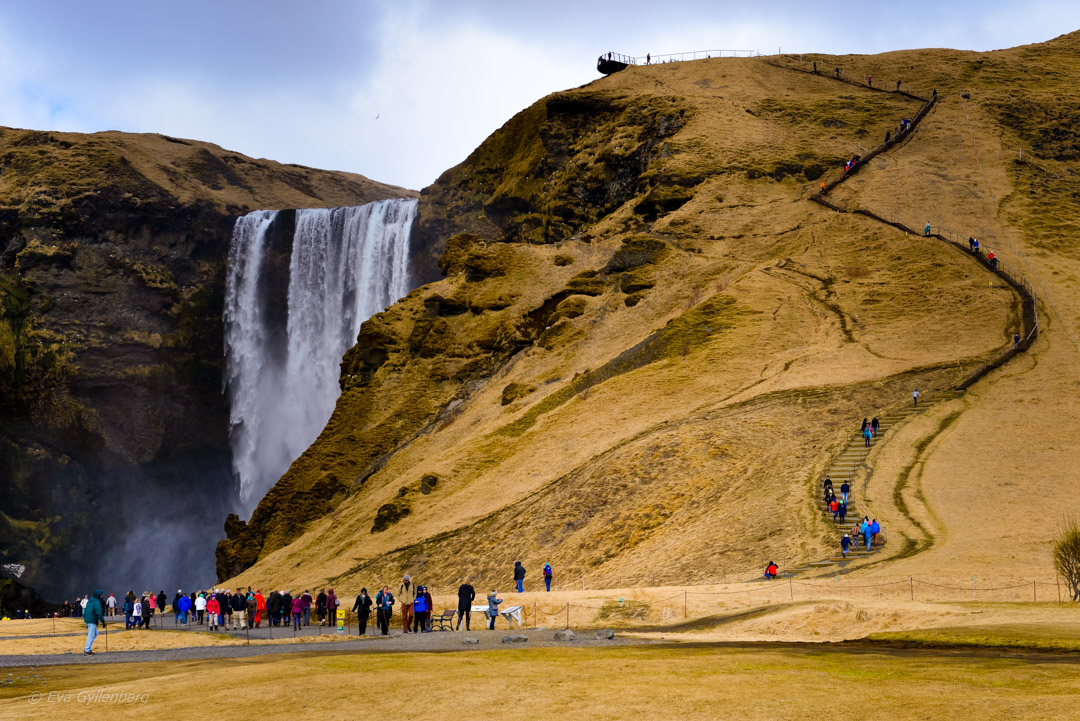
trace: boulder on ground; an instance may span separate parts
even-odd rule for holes
[[[528,637],[523,635],[504,635],[502,638],[502,643],[506,644],[511,643],[524,643],[529,641]]]
[[[472,637],[467,637],[462,640],[462,644],[479,644],[479,639]]]
[[[557,641],[573,641],[575,638],[575,633],[571,630],[561,630],[556,632],[554,638]]]
[[[595,637],[598,640],[609,640],[614,639],[615,635],[613,629],[603,629],[597,631]]]

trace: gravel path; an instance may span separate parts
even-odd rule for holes
[[[81,653],[82,643],[73,643],[73,653],[11,656],[0,656],[0,668],[77,664],[115,663],[232,658],[241,658],[279,654],[323,652],[338,653],[382,653],[441,652],[560,646],[579,647],[644,645],[656,642],[616,637],[612,640],[596,640],[594,631],[575,631],[577,638],[571,642],[554,641],[556,629],[538,629],[459,632],[438,632],[406,635],[392,629],[390,636],[371,636],[350,641],[340,641],[224,646],[211,646],[139,651],[122,651],[104,652],[104,638],[100,634],[94,646],[96,655],[86,656]],[[503,644],[501,639],[507,634],[528,637],[528,642]],[[476,639],[479,643],[466,643],[464,639]]]

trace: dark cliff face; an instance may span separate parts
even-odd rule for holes
[[[455,275],[462,281],[446,298],[423,287],[363,325],[357,343],[342,360],[342,397],[321,436],[268,493],[247,523],[232,515],[226,523],[227,538],[217,548],[218,578],[231,578],[302,534],[307,524],[327,514],[385,463],[401,444],[451,418],[462,399],[519,351],[539,341],[562,300],[574,294],[596,295],[611,278],[593,273],[574,288],[553,291],[549,298],[531,305],[517,297],[490,294],[482,280],[503,275],[512,264],[536,262],[516,252],[524,245],[553,244],[579,234],[657,183],[654,170],[665,140],[685,125],[688,110],[674,98],[628,98],[608,92],[586,89],[552,95],[516,115],[469,156],[422,192],[411,238],[411,260],[415,286]],[[634,215],[629,224],[644,222]]]
[[[222,518],[232,509],[235,494],[228,441],[228,411],[222,392],[222,313],[226,259],[235,217],[255,207],[353,205],[407,193],[348,174],[326,173],[249,159],[194,141],[110,133],[90,136],[0,129],[0,563],[23,568],[19,580],[54,598],[104,584],[143,585],[155,588],[207,581]]]

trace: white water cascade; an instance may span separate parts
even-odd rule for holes
[[[230,404],[230,435],[234,471],[240,483],[240,500],[246,514],[319,434],[329,419],[339,395],[339,363],[345,351],[355,344],[361,323],[408,293],[409,232],[416,213],[416,200],[383,200],[358,207],[296,210],[288,267],[288,288],[274,286],[274,263],[279,263],[277,278],[284,281],[284,256],[275,248],[275,223],[283,211],[255,211],[236,220],[230,248],[224,315],[226,366],[225,384]]]

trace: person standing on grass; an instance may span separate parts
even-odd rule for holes
[[[92,598],[88,599],[82,613],[84,621],[87,627],[87,639],[84,648],[84,655],[93,655],[92,646],[97,636],[98,630],[98,624],[105,628],[104,607],[101,599],[103,594],[103,590],[94,590]]]
[[[842,557],[846,558],[848,552],[851,544],[851,539],[849,534],[845,534],[841,541]]]
[[[488,604],[487,614],[489,618],[489,630],[495,630],[495,621],[499,614],[498,607],[504,600],[497,598],[497,591],[493,589],[487,596]]]
[[[524,568],[520,561],[516,561],[514,569],[514,579],[516,586],[517,593],[523,593],[523,583],[526,573]]]
[[[412,621],[413,613],[413,606],[416,596],[416,587],[412,584],[410,576],[404,574],[397,599],[400,603],[403,629],[404,633],[409,633]]]
[[[395,602],[394,596],[390,592],[388,586],[384,585],[375,600],[376,607],[377,623],[380,630],[383,636],[387,636],[391,617],[393,612],[393,606]]]
[[[846,479],[841,486],[841,493],[842,499],[844,504],[847,504],[849,499],[850,487]]]
[[[362,588],[360,593],[356,598],[352,611],[357,615],[358,625],[358,634],[362,636],[366,635],[366,628],[373,604],[372,600],[367,593],[366,588]]]
[[[465,621],[466,631],[470,631],[471,613],[471,608],[476,596],[474,587],[470,583],[466,582],[458,588],[458,613],[457,630],[461,629],[462,618]]]
[[[208,624],[211,631],[217,631],[220,620],[220,605],[215,595],[210,595],[206,603],[206,612],[208,616]]]
[[[918,389],[915,389],[912,394],[913,400],[913,407],[917,407],[919,399],[921,395]]]
[[[543,575],[545,584],[546,592],[550,592],[551,585],[552,579],[552,568],[549,562],[544,564],[543,571]]]

